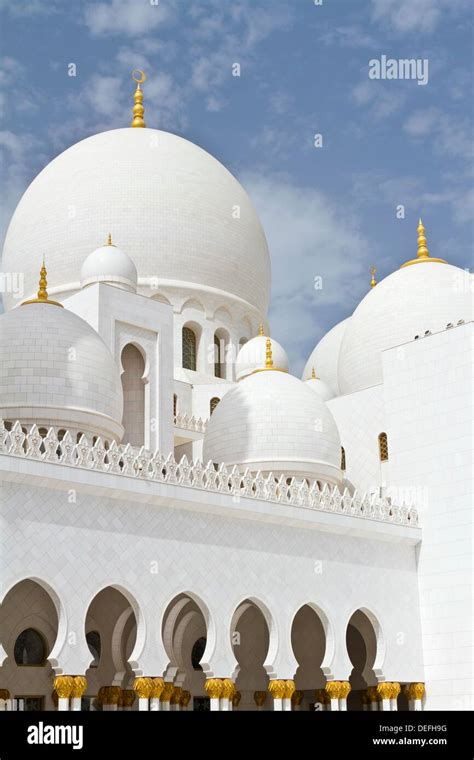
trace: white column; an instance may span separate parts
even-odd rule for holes
[[[58,697],[58,711],[69,711],[69,698]]]
[[[339,700],[341,688],[341,681],[328,681],[326,684],[325,690],[330,700],[330,711],[339,711]]]
[[[339,697],[339,711],[347,711],[347,699],[349,694],[351,690],[351,684],[347,681],[340,682]]]
[[[286,680],[276,679],[274,680],[270,680],[268,690],[273,698],[273,711],[283,711],[283,700],[285,696],[286,692]]]
[[[210,711],[220,711],[220,700],[224,687],[222,679],[215,678],[211,678],[206,680],[205,685],[206,692],[210,699]]]
[[[160,699],[156,697],[152,697],[149,702],[149,707],[150,711],[160,711]]]
[[[377,685],[376,689],[380,699],[380,710],[385,711],[390,711],[391,707],[390,700],[391,699],[392,683],[390,682],[382,682]]]
[[[74,711],[80,711],[81,709],[81,697],[74,697],[72,698],[71,699],[71,710]]]
[[[74,686],[74,677],[67,675],[56,676],[54,680],[53,687],[58,697],[58,711],[69,711],[70,707],[70,698],[73,692]]]
[[[423,711],[423,705],[422,700],[425,694],[425,687],[424,683],[420,682],[414,682],[409,685],[408,692],[410,698],[413,704],[412,710],[417,711]]]
[[[392,686],[390,696],[390,707],[391,711],[398,711],[398,705],[397,698],[400,693],[401,689],[399,682],[392,682]]]
[[[138,697],[138,711],[149,711],[149,700],[153,690],[153,679],[149,677],[139,677],[134,680],[133,688]]]

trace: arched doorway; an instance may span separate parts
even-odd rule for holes
[[[326,635],[322,620],[317,612],[310,605],[306,604],[299,609],[293,620],[291,631],[291,641],[294,654],[298,662],[298,666],[295,677],[295,691],[303,693],[298,695],[301,699],[300,710],[312,709],[315,702],[315,690],[324,689],[326,682],[326,678],[321,667],[326,651]]]
[[[347,710],[362,710],[366,689],[377,684],[377,679],[373,668],[377,654],[377,635],[375,627],[368,615],[360,609],[353,613],[349,621],[346,632],[346,641],[347,651],[353,667],[349,680],[351,687],[347,702]]]
[[[22,709],[26,711],[53,710],[55,706],[52,697],[54,674],[48,659],[56,640],[58,632],[58,611],[55,603],[46,589],[36,581],[26,579],[15,585],[6,595],[0,608],[0,620],[1,642],[7,654],[7,658],[0,668],[0,689],[8,690],[11,700],[17,700],[13,704],[16,709]]]
[[[273,710],[273,701],[268,692],[269,679],[264,665],[269,648],[270,636],[268,625],[264,613],[255,601],[246,598],[237,608],[232,621],[231,640],[234,654],[238,664],[237,675],[235,681],[236,689],[241,695],[239,710]]]
[[[122,423],[125,429],[122,443],[129,443],[133,446],[140,447],[145,444],[145,386],[144,381],[145,361],[141,352],[132,344],[128,344],[122,349],[121,360],[123,371],[122,378],[123,398],[124,402]]]
[[[113,703],[114,694],[103,690],[109,687],[118,687],[123,691],[133,690],[134,673],[128,662],[135,645],[137,630],[136,616],[129,600],[120,590],[110,586],[101,590],[90,603],[86,616],[85,625],[86,640],[91,654],[91,662],[86,672],[87,689],[83,699],[82,709],[91,710],[117,709],[120,704],[120,698]],[[119,697],[119,692],[115,691],[115,696]]]
[[[203,669],[203,658],[207,643],[208,629],[206,617],[207,613],[205,606],[200,600],[187,594],[183,593],[173,599],[168,606],[163,617],[162,632],[164,646],[170,661],[165,680],[173,680],[174,686],[191,693],[191,701],[188,709],[195,710],[208,710],[210,705],[205,689],[206,675]]]

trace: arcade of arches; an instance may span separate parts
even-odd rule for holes
[[[0,636],[5,655],[0,670],[0,709],[47,710],[257,710],[421,710],[424,693],[424,684],[378,681],[373,669],[377,654],[377,637],[373,622],[363,610],[357,610],[347,623],[346,642],[352,669],[344,681],[327,680],[323,670],[327,644],[328,622],[316,606],[304,605],[295,614],[291,628],[291,644],[298,666],[291,678],[268,677],[267,662],[273,639],[271,614],[256,600],[245,598],[236,609],[230,624],[229,636],[237,665],[228,678],[205,678],[210,669],[206,657],[209,618],[205,605],[191,595],[181,594],[172,600],[162,618],[162,640],[169,662],[164,675],[136,676],[130,664],[137,635],[137,618],[130,600],[116,587],[103,588],[92,600],[85,616],[85,637],[90,653],[89,667],[81,674],[56,675],[50,662],[58,664],[53,651],[59,630],[59,612],[52,595],[35,580],[22,580],[7,593],[0,608]]]

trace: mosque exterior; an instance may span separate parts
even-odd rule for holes
[[[352,315],[329,331],[311,353],[301,380],[290,374],[285,349],[269,336],[270,258],[262,226],[245,190],[218,160],[184,138],[145,127],[142,89],[136,86],[133,127],[104,132],[73,145],[44,168],[25,192],[10,222],[3,254],[3,279],[21,275],[24,293],[4,292],[5,312],[0,318],[0,466],[1,488],[0,623],[0,704],[7,710],[465,710],[473,708],[472,395],[472,285],[469,273],[430,255],[422,222],[418,226],[418,254],[400,257],[401,268],[371,287]]]

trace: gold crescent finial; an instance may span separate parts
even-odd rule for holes
[[[371,288],[375,287],[377,283],[375,277],[375,275],[377,271],[376,267],[372,265],[370,268],[371,278],[370,286]]]
[[[426,236],[425,235],[425,228],[420,217],[417,228],[417,257],[402,264],[401,268],[414,264],[425,262],[434,263],[447,263],[446,261],[440,258],[431,257],[429,253]]]
[[[20,305],[25,305],[35,303],[44,303],[57,306],[63,308],[63,305],[60,303],[49,299],[47,289],[47,272],[44,254],[40,271],[39,284],[36,298],[25,301]]]
[[[271,339],[267,337],[266,342],[266,354],[265,369],[273,369],[273,363],[272,350]]]
[[[144,71],[135,68],[132,73],[132,79],[136,82],[137,86],[134,95],[133,119],[131,125],[132,128],[145,128],[146,126],[144,119],[143,93],[140,86],[142,84],[146,81],[146,75]]]

